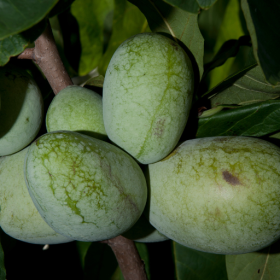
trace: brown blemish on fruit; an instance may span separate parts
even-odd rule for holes
[[[238,177],[236,177],[228,171],[223,171],[223,179],[230,184],[234,186],[238,185],[242,185],[241,184],[239,180]]]
[[[164,131],[164,127],[165,119],[161,119],[157,121],[155,125],[154,131],[154,135],[159,136],[157,137],[161,137]]]

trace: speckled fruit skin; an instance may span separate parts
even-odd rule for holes
[[[25,182],[23,169],[25,156],[27,153],[28,147],[23,150],[10,156],[0,157],[0,203],[1,207],[0,216],[0,225],[4,232],[16,239],[26,242],[36,244],[55,244],[69,242],[73,240],[61,235],[57,233],[50,227],[47,224],[40,215],[35,206],[28,192]]]
[[[193,92],[194,77],[191,63],[187,55],[179,45],[165,36],[153,33],[143,33],[132,37],[121,44],[113,56],[106,71],[103,90],[103,110],[105,129],[110,139],[129,153],[139,161],[144,164],[152,163],[162,159],[170,153],[179,140],[187,121],[190,109]]]
[[[4,67],[0,67],[0,86],[1,102],[0,119],[1,123],[0,128],[0,156],[10,155],[17,152],[27,146],[36,136],[41,126],[43,118],[43,100],[38,86],[28,73],[21,69],[12,65],[8,65]]]
[[[147,243],[151,243],[165,241],[169,239],[169,238],[162,234],[150,224],[148,220],[146,219],[144,215],[142,215],[134,225],[126,232],[121,235],[136,242]]]
[[[147,197],[147,189],[144,175],[136,162],[127,154],[115,146],[94,138],[74,132],[61,131],[46,134],[37,139],[30,147],[25,162],[25,176],[28,188],[33,201],[39,212],[45,220],[56,232],[73,239],[83,241],[98,241],[114,237],[129,229],[138,219],[143,211]]]
[[[106,139],[107,135],[104,127],[102,103],[102,99],[100,95],[93,91],[79,86],[73,85],[75,86],[69,86],[59,92],[52,101],[48,109],[46,117],[46,123],[47,131],[49,132],[61,130],[76,131],[81,132],[100,139]]]
[[[150,188],[149,219],[152,225],[165,235],[179,243],[188,247],[205,252],[223,254],[238,254],[256,251],[269,245],[280,237],[280,149],[271,143],[258,139],[246,137],[211,137],[186,141],[165,159],[157,163],[149,165]]]

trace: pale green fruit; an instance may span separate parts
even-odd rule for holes
[[[46,123],[47,131],[50,132],[60,130],[78,131],[91,136],[102,139],[106,138],[106,133],[103,120],[102,99],[100,95],[93,91],[79,86],[69,86],[59,92],[54,98],[48,109],[46,117]]]
[[[30,147],[26,157],[25,170],[25,176],[29,191],[35,205],[46,222],[57,232],[70,238],[82,241],[97,241],[112,238],[128,230],[139,218],[145,206],[147,195],[146,181],[141,169],[131,157],[115,146],[94,138],[74,132],[60,131],[42,135]]]
[[[181,244],[194,249],[211,253],[226,254],[240,254],[259,250],[271,244],[280,237],[280,149],[276,146],[260,139],[245,137],[211,137],[186,141],[176,149],[173,153],[163,160],[157,163],[149,165],[150,189],[150,205],[149,219],[152,225],[165,235]]]
[[[0,203],[1,207],[0,216],[0,224],[2,228],[6,233],[14,238],[25,242],[37,244],[53,244],[69,242],[73,240],[56,233],[51,227],[50,228],[39,214],[28,192],[25,182],[23,169],[25,156],[27,153],[28,147],[23,150],[13,155],[2,157],[0,159]]]
[[[113,56],[106,72],[103,90],[103,110],[105,129],[110,139],[129,153],[139,161],[144,164],[155,162],[163,158],[169,154],[178,142],[188,119],[194,87],[194,80],[192,66],[188,56],[179,45],[170,39],[156,33],[144,33],[132,37],[121,44]]]
[[[8,155],[17,152],[27,146],[36,136],[40,129],[43,118],[43,100],[38,86],[28,73],[14,66],[8,65],[4,67],[0,67],[0,91],[1,97],[0,124],[0,156]]]
[[[169,238],[162,234],[150,224],[143,214],[133,227],[126,232],[122,234],[125,237],[129,239],[133,240],[137,242],[147,243],[158,242],[164,241],[169,239]]]

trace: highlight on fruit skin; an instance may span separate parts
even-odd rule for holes
[[[1,103],[0,118],[1,122],[0,131],[0,156],[10,155],[19,151],[31,143],[39,132],[43,119],[43,99],[39,88],[31,76],[24,70],[11,64],[9,64],[3,67],[0,67],[0,81]]]
[[[205,252],[221,254],[241,254],[259,250],[271,244],[280,237],[280,148],[261,139],[245,137],[208,137],[199,139],[189,140],[180,145],[171,155],[161,161],[148,166],[150,195],[149,210],[149,220],[152,225],[169,238],[187,247]]]
[[[147,192],[145,177],[137,163],[127,154],[115,146],[97,139],[79,133],[67,131],[58,131],[43,135],[33,142],[28,151],[25,161],[25,177],[29,192],[36,207],[43,218],[55,231],[67,237],[81,241],[98,241],[108,239],[120,235],[131,227],[141,215],[146,204]]]
[[[102,103],[102,99],[101,96],[92,90],[75,85],[71,85],[62,90],[54,97],[48,109],[46,116],[46,127],[48,132],[63,130],[74,131],[78,132],[103,140],[107,139],[107,135],[104,127]]]
[[[25,182],[23,169],[25,157],[29,147],[27,147],[21,151],[12,155],[6,156],[0,158],[0,203],[1,207],[0,216],[0,226],[5,233],[14,238],[22,241],[34,244],[59,244],[73,241],[73,239],[68,238],[57,233],[45,222],[37,210],[28,192]]]
[[[192,66],[189,58],[183,49],[174,41],[162,35],[154,33],[143,33],[134,36],[122,43],[113,55],[106,72],[103,89],[103,111],[105,128],[109,138],[143,164],[153,163],[167,156],[177,144],[186,124],[190,110],[194,86],[194,76]]]

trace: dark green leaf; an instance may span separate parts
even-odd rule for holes
[[[191,13],[199,13],[200,8],[199,7],[198,2],[195,0],[187,0],[189,1],[181,0],[163,0],[173,6],[181,9]]]
[[[201,96],[204,98],[211,98],[223,90],[233,85],[235,81],[244,76],[248,71],[257,66],[256,64],[253,64],[246,67],[242,70],[236,73],[235,73],[228,77],[223,81],[213,88]]]
[[[280,259],[280,245],[278,240],[278,242],[260,251],[246,254],[238,255],[226,255],[226,262],[228,277],[229,280],[245,280],[249,279],[254,280],[274,280],[279,279],[280,271],[280,265],[279,267]]]
[[[0,66],[4,66],[9,61],[11,57],[18,55],[23,52],[26,47],[40,36],[40,35],[44,30],[46,26],[46,22],[44,19],[43,21],[34,26],[26,31],[22,32],[21,33],[9,36],[2,40],[0,40]]]
[[[269,100],[267,101],[240,107],[236,109],[232,109],[220,112],[210,117],[202,118],[199,119],[196,137],[225,136],[251,136],[260,137],[280,130],[280,100]]]
[[[161,32],[166,33],[173,37],[174,40],[183,42],[185,46],[189,49],[195,60],[198,66],[199,72],[201,78],[203,71],[203,64],[204,42],[203,38],[198,27],[197,14],[193,14],[171,6],[165,3],[160,0],[129,0],[134,4],[139,7],[139,8],[147,18],[150,27],[153,32]]]
[[[213,5],[214,5],[217,0],[197,0],[197,1],[199,5],[202,9],[208,9]]]
[[[138,243],[136,242],[135,244],[141,259],[144,263],[145,265],[145,269],[147,276],[148,279],[150,280],[151,278],[150,273],[149,260],[149,256],[148,252],[147,245],[143,243]]]
[[[6,278],[6,272],[4,264],[4,254],[1,244],[0,245],[0,280],[5,280]]]
[[[114,5],[114,0],[76,0],[71,7],[71,12],[74,16],[79,24],[79,28],[81,47],[82,52],[81,53],[79,68],[79,75],[85,75],[95,68],[101,60],[103,53],[103,36],[104,24],[105,20],[109,13],[113,11]]]
[[[212,280],[226,280],[227,278],[225,259],[225,255],[212,254],[199,251],[188,248],[177,243],[173,241],[173,248],[177,280],[199,280],[203,279]]]
[[[104,76],[100,75],[89,79],[80,86],[90,86],[99,87],[103,87],[104,80]]]
[[[89,244],[89,242],[77,242],[78,249],[81,260],[84,273],[84,280],[89,280],[93,279],[98,280],[111,280],[114,276],[116,270],[118,266],[117,261],[113,252],[110,247],[106,244],[95,242]]]
[[[70,5],[76,0],[59,0],[59,1],[51,11],[48,15],[50,17],[52,17],[61,13],[66,10],[66,9],[70,7]]]
[[[279,15],[280,7],[280,2],[277,0],[255,1],[256,0],[241,0],[242,7],[245,17],[247,24],[248,29],[250,33],[252,40],[254,52],[256,58],[263,71],[268,82],[274,85],[280,82],[280,55],[279,51],[280,45],[280,34],[278,28],[280,25],[280,19]]]
[[[59,1],[57,0],[0,0],[0,39],[4,39],[4,38],[18,33],[28,29],[42,20],[55,5]]]
[[[98,70],[100,74],[104,76],[108,65],[114,53],[120,44],[127,39],[132,36],[144,32],[148,32],[149,30],[146,18],[139,10],[138,8],[125,0],[115,0],[115,5],[113,23],[113,28],[112,33],[107,49],[98,66]]]
[[[224,64],[228,58],[236,56],[239,50],[240,46],[245,45],[249,46],[251,45],[249,36],[241,36],[238,40],[234,40],[234,39],[226,41],[222,46],[211,62],[208,63],[204,66],[205,70],[203,76],[204,77],[213,69],[220,66]]]
[[[273,86],[267,83],[259,66],[256,67],[247,72],[244,76],[235,81],[232,85],[216,95],[211,99],[212,108],[221,104],[231,104],[246,105],[271,99],[279,98],[280,94],[280,86]]]

